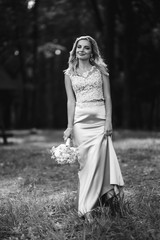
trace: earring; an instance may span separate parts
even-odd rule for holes
[[[90,61],[93,62],[94,61],[93,54],[91,54],[90,57]]]

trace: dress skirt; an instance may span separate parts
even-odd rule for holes
[[[80,155],[79,164],[80,166],[78,174],[79,179],[78,202],[78,212],[80,216],[84,215],[92,210],[99,204],[101,197],[107,194],[108,198],[121,194],[121,188],[124,184],[120,168],[115,151],[114,150],[112,142],[111,137],[104,137],[104,127],[106,116],[105,106],[103,102],[97,102],[96,104],[91,102],[90,104],[77,104],[75,109],[74,128],[74,144],[78,147]]]

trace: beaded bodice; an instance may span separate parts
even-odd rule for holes
[[[76,102],[79,104],[91,102],[97,102],[104,101],[103,88],[102,86],[103,84],[101,72],[94,66],[90,70],[84,73],[82,74],[84,75],[73,74],[75,75],[70,74],[69,69],[64,73],[68,75],[69,75],[76,98]]]

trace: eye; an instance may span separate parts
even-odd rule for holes
[[[81,48],[81,45],[77,45],[77,48]]]

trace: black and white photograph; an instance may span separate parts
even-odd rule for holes
[[[155,0],[0,0],[0,240],[160,240],[160,0]]]

